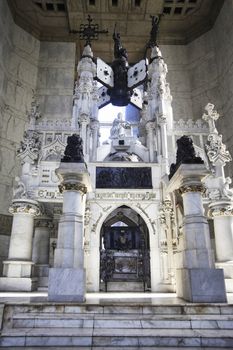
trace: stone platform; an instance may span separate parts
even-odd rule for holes
[[[120,349],[170,349],[176,349],[180,348],[189,349],[216,349],[233,348],[233,304],[194,304],[176,301],[170,299],[169,303],[152,303],[150,299],[144,302],[140,302],[135,298],[128,301],[121,299],[114,303],[111,299],[87,304],[67,303],[50,303],[46,302],[18,303],[13,302],[1,305],[3,318],[0,342],[0,348],[17,349],[23,348],[28,349],[86,349],[90,350],[101,349],[115,350]]]

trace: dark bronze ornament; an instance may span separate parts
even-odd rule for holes
[[[65,149],[64,156],[61,160],[61,162],[67,162],[80,163],[84,163],[83,148],[83,144],[82,140],[80,136],[76,134],[73,134],[67,138],[67,145]]]
[[[92,22],[93,20],[89,14],[87,18],[88,24],[81,24],[80,26],[80,30],[78,31],[70,31],[70,33],[76,34],[80,34],[79,36],[80,40],[86,40],[85,45],[85,46],[90,45],[91,45],[91,40],[97,40],[99,34],[107,34],[108,32],[108,30],[99,30],[99,25],[97,24],[93,24]]]

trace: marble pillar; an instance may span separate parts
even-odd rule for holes
[[[84,220],[86,193],[90,188],[89,174],[84,163],[62,163],[56,172],[61,181],[60,190],[63,194],[63,212],[61,216],[59,224],[57,246],[55,250],[54,264],[54,268],[50,269],[49,274],[48,297],[50,301],[73,301],[82,302],[85,300],[86,284],[86,275],[84,265],[84,249],[83,245],[84,233]]]
[[[201,181],[208,175],[208,172],[203,164],[181,164],[171,179],[168,188],[169,193],[178,190],[183,199],[184,218],[183,221],[183,245],[178,247],[176,258],[176,271],[177,293],[178,297],[184,298],[186,300],[192,302],[226,302],[226,294],[223,271],[222,269],[215,269],[213,255],[211,249],[209,230],[208,222],[204,214],[202,199],[202,194],[205,189]]]
[[[226,287],[227,292],[233,292],[233,208],[233,204],[231,200],[226,200],[220,199],[213,202],[209,205],[209,215],[213,218],[214,224],[215,241],[216,255],[216,267],[223,268],[224,272]]]
[[[155,161],[154,157],[155,151],[154,147],[155,123],[153,122],[147,122],[145,128],[146,126],[147,138],[147,147],[149,150],[149,156],[150,162],[154,162]]]
[[[34,274],[38,279],[38,288],[44,288],[48,287],[49,260],[50,236],[50,232],[53,226],[51,220],[51,218],[47,217],[40,217],[35,224],[35,229],[33,243],[32,259],[35,264],[34,270]]]
[[[40,207],[37,201],[26,199],[17,199],[12,202],[12,205],[9,210],[13,215],[13,221],[9,248],[8,259],[3,262],[3,276],[0,280],[0,290],[9,291],[30,291],[35,289],[37,280],[33,276],[33,268],[34,264],[32,260],[32,245],[34,225],[34,217],[40,214]]]

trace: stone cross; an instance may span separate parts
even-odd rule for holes
[[[99,28],[98,24],[93,24],[92,22],[93,20],[89,14],[87,18],[88,24],[81,24],[80,26],[80,30],[74,30],[69,32],[72,33],[76,34],[76,33],[80,34],[80,39],[82,40],[86,40],[85,46],[90,45],[91,47],[91,40],[97,40],[98,38],[98,34],[107,34],[108,32],[108,30],[99,30]]]

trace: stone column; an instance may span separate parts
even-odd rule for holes
[[[210,210],[209,211],[210,216],[213,218],[214,224],[215,239],[216,257],[216,266],[224,269],[224,273],[227,292],[233,292],[233,205],[232,201],[222,200],[219,200],[214,202],[209,205]]]
[[[160,127],[161,133],[161,143],[162,159],[165,164],[165,173],[169,173],[168,168],[168,152],[167,135],[167,127],[166,116],[164,115],[160,115],[158,119],[158,123]]]
[[[148,122],[146,123],[147,141],[147,147],[149,150],[149,154],[150,162],[154,162],[155,161],[154,156],[154,137],[155,123],[153,122]]]
[[[83,152],[85,157],[87,155],[89,150],[87,150],[87,146],[88,142],[87,137],[87,126],[89,125],[90,121],[90,120],[89,116],[85,115],[80,115],[79,119],[80,125],[80,135],[83,141]]]
[[[182,196],[183,200],[184,215],[183,226],[183,247],[178,246],[178,252],[176,255],[176,265],[177,295],[180,297],[192,302],[226,302],[226,295],[223,271],[222,269],[215,269],[214,262],[211,249],[208,223],[204,213],[202,198],[202,193],[204,189],[202,181],[208,174],[208,172],[203,164],[181,164],[171,179],[167,190],[171,192],[178,190]]]
[[[97,159],[97,154],[98,140],[99,124],[98,120],[93,120],[91,124],[92,136],[92,161],[96,161]]]
[[[30,291],[36,289],[36,279],[32,278],[33,271],[32,252],[32,244],[34,224],[34,217],[40,214],[40,208],[37,201],[26,199],[19,199],[13,201],[9,210],[13,215],[13,221],[10,242],[8,257],[8,260],[3,262],[3,276],[0,280],[0,290],[11,291]]]
[[[62,163],[56,172],[61,180],[60,190],[63,194],[63,213],[60,219],[58,233],[57,247],[55,251],[54,264],[54,268],[50,269],[49,276],[49,281],[48,296],[50,301],[75,301],[82,302],[85,300],[86,280],[86,276],[84,266],[84,254],[83,239],[84,229],[85,195],[90,186],[89,174],[84,163]]]
[[[35,264],[35,271],[34,273],[37,278],[38,276],[38,287],[42,288],[44,287],[48,287],[49,260],[49,255],[50,233],[52,226],[51,218],[47,217],[40,217],[38,221],[36,221],[35,225],[35,229],[33,242],[33,246],[32,259]]]

